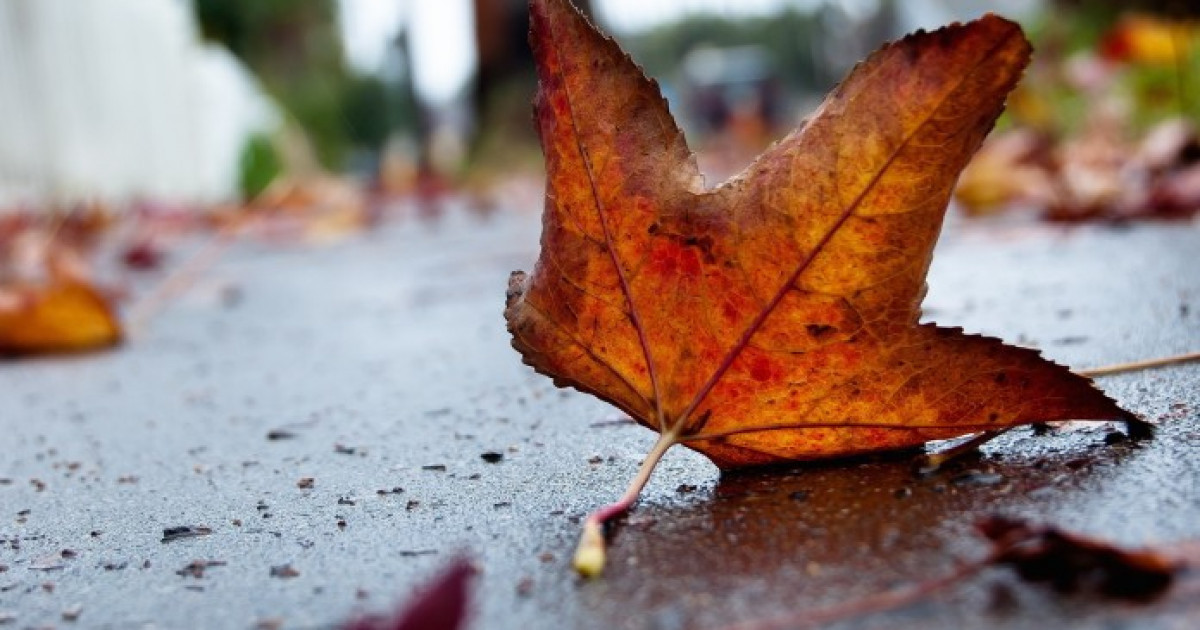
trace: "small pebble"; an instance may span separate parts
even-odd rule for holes
[[[284,565],[272,566],[270,569],[270,576],[273,577],[286,579],[298,577],[301,573],[289,564],[282,564]]]

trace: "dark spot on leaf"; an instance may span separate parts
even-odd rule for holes
[[[809,324],[805,326],[809,336],[815,339],[822,339],[837,329],[833,326],[824,324]]]
[[[1104,438],[1104,444],[1111,446],[1129,441],[1129,437],[1123,433],[1116,431],[1111,431],[1106,434]]]

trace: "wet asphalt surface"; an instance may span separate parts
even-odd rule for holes
[[[101,354],[0,362],[0,628],[331,628],[357,614],[390,610],[460,553],[476,563],[471,628],[711,628],[834,604],[943,574],[988,549],[972,524],[991,513],[1025,517],[1137,547],[1200,539],[1200,364],[1102,378],[1099,384],[1125,407],[1162,426],[1151,442],[1121,441],[1112,426],[1084,425],[1039,436],[1021,428],[935,475],[918,477],[908,456],[722,476],[706,459],[680,448],[669,453],[634,512],[613,529],[608,573],[596,582],[581,582],[568,567],[582,516],[620,494],[654,437],[591,397],[560,389],[522,365],[509,344],[501,313],[508,272],[532,267],[539,230],[536,216],[501,213],[485,220],[454,211],[436,223],[402,220],[337,245],[318,247],[240,243],[123,348]],[[943,236],[931,274],[926,318],[1038,347],[1055,360],[1080,368],[1200,349],[1200,225],[1071,228],[1009,222],[979,224],[955,221]],[[836,628],[1192,628],[1200,626],[1195,571],[1153,602],[1136,604],[1054,592],[997,567],[911,607],[843,622]]]

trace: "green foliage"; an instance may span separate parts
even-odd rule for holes
[[[1168,66],[1139,65],[1128,68],[1119,78],[1119,88],[1128,95],[1135,106],[1131,112],[1135,126],[1144,128],[1164,119],[1174,116],[1190,117],[1193,122],[1200,123],[1200,57],[1200,46],[1194,46],[1189,57],[1178,65]]]
[[[398,120],[404,113],[400,108],[401,99],[394,89],[390,89],[386,83],[374,76],[354,76],[347,84],[344,93],[343,120],[347,137],[356,145],[374,150],[380,149],[386,141],[391,130],[397,127]]]
[[[335,0],[195,0],[196,14],[205,37],[223,43],[235,54],[247,62],[254,70],[294,81],[300,75],[313,72],[344,73],[341,42],[337,29],[337,6]]]
[[[322,164],[329,168],[341,168],[352,143],[374,149],[380,147],[395,119],[388,109],[386,94],[377,79],[356,75],[345,63],[338,27],[336,0],[195,0],[195,9],[204,37],[224,44],[256,73],[268,91],[307,133]]]
[[[1084,3],[1079,6],[1055,6],[1032,19],[1026,26],[1037,51],[1035,66],[1027,75],[1022,89],[1038,102],[1034,118],[1022,121],[1061,135],[1077,134],[1101,102],[1123,102],[1128,108],[1128,122],[1132,130],[1143,130],[1165,119],[1183,115],[1200,123],[1200,45],[1195,29],[1180,39],[1177,45],[1190,48],[1189,56],[1175,63],[1154,62],[1135,58],[1106,58],[1105,53],[1122,21],[1130,15],[1128,8],[1119,4]],[[1071,75],[1087,64],[1102,69],[1108,76],[1092,79],[1094,85],[1084,88]],[[1187,24],[1158,14],[1161,24]]]
[[[255,135],[248,139],[241,153],[239,179],[239,186],[244,199],[250,199],[258,195],[282,172],[282,162],[270,138],[264,135]]]

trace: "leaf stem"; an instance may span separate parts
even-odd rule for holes
[[[939,452],[928,453],[923,456],[919,471],[923,474],[930,474],[936,472],[948,463],[976,451],[981,446],[1009,430],[1009,428],[986,431],[977,434],[965,441]]]
[[[1092,378],[1173,365],[1200,361],[1200,352],[1191,352],[1173,356],[1118,364],[1077,371],[1079,375]]]
[[[603,527],[606,522],[628,511],[637,500],[655,468],[667,450],[678,442],[677,431],[669,430],[662,433],[643,461],[636,475],[621,498],[617,501],[600,508],[588,516],[584,524],[581,538],[573,559],[573,566],[580,575],[587,578],[596,577],[603,571],[606,557]]]

